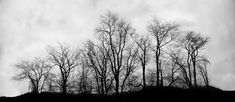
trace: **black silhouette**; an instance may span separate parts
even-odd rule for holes
[[[110,56],[109,53],[107,53],[103,46],[95,45],[93,42],[89,41],[88,40],[85,46],[84,54],[84,58],[86,61],[87,66],[92,69],[94,79],[95,79],[96,86],[95,88],[98,93],[98,94],[107,95],[111,90],[112,85],[113,83],[114,77],[112,77],[111,69],[109,68],[108,63],[109,59],[107,58]]]
[[[102,41],[101,42],[101,44],[106,52],[106,53],[110,54],[108,56],[109,63],[111,68],[111,71],[115,81],[115,90],[116,94],[118,94],[120,90],[119,89],[120,85],[118,84],[122,83],[122,89],[124,88],[125,82],[126,80],[134,69],[135,69],[136,57],[137,50],[132,50],[136,48],[135,47],[132,43],[130,38],[130,34],[135,33],[134,30],[129,23],[128,23],[123,19],[118,16],[118,15],[111,12],[108,12],[107,14],[101,17],[101,21],[99,26],[96,28],[96,32],[98,35],[98,40]],[[124,74],[124,78],[123,82],[120,82],[121,75],[123,71],[124,70],[125,70]]]
[[[234,96],[235,92],[223,91],[217,88],[211,86],[207,71],[207,65],[211,63],[202,52],[209,40],[209,37],[204,37],[193,31],[184,31],[180,29],[179,25],[169,22],[164,22],[154,18],[148,26],[148,36],[137,34],[137,31],[125,19],[121,18],[116,14],[108,11],[105,15],[101,16],[101,21],[94,31],[98,40],[94,41],[88,40],[82,48],[76,50],[67,44],[65,43],[58,43],[58,46],[48,46],[47,49],[48,54],[46,59],[36,58],[31,61],[23,61],[15,65],[18,70],[20,72],[13,77],[14,80],[21,80],[28,79],[31,92],[13,98],[1,97],[0,100],[7,101],[53,101],[57,100],[62,101],[82,100],[87,101],[139,101],[154,100],[158,99],[169,100],[175,100],[180,98],[180,101],[192,98],[199,100],[202,98],[213,98],[220,99],[220,97],[225,98],[230,98]],[[152,67],[154,63],[157,67]],[[142,71],[142,75],[138,73]],[[143,70],[137,70],[140,68]]]
[[[205,77],[208,77],[206,73],[207,73],[206,69],[201,66],[204,62],[204,67],[206,67],[205,64],[209,62],[205,56],[200,55],[199,50],[203,48],[208,41],[208,39],[206,36],[205,38],[200,35],[201,34],[196,34],[193,32],[187,32],[186,35],[181,38],[176,44],[176,46],[178,47],[174,48],[178,50],[174,53],[172,53],[172,56],[176,63],[180,68],[184,78],[184,81],[188,86],[190,89],[192,86],[194,81],[194,86],[197,87],[197,68],[199,68],[199,69],[203,76],[203,79],[207,81],[205,81],[206,85],[208,86],[208,78]],[[186,56],[186,57],[181,55],[185,54]],[[197,67],[198,66],[199,66],[201,67]]]
[[[19,73],[14,76],[13,79],[19,81],[25,80],[29,80],[30,85],[29,86],[32,92],[37,93],[42,92],[45,88],[45,84],[48,79],[49,74],[52,67],[47,61],[39,58],[35,58],[31,61],[23,61],[15,65],[19,72]]]
[[[78,59],[79,61],[79,52],[75,50],[74,52],[68,44],[64,44],[58,43],[60,45],[55,47],[48,46],[48,49],[49,59],[52,64],[58,68],[59,68],[60,74],[58,81],[58,83],[57,83],[60,88],[62,92],[63,93],[67,93],[68,83],[69,85],[68,81],[74,68],[79,65]]]
[[[152,22],[148,27],[148,31],[149,31],[151,35],[153,35],[155,41],[153,46],[152,49],[155,55],[156,67],[156,72],[157,86],[163,86],[163,78],[162,63],[163,61],[161,57],[163,56],[163,51],[162,51],[164,46],[165,46],[171,42],[177,37],[179,33],[178,32],[178,27],[180,26],[166,22],[159,21],[158,19],[154,18],[153,18]]]
[[[151,42],[149,36],[146,36],[146,37],[142,35],[139,39],[139,35],[135,34],[136,35],[131,35],[131,36],[137,45],[138,47],[138,52],[137,54],[142,67],[142,74],[143,84],[143,88],[147,87],[146,86],[146,81],[145,74],[146,66],[149,62],[150,58],[150,56]]]

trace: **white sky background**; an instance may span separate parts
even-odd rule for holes
[[[211,63],[209,67],[209,76],[211,80],[211,84],[225,90],[235,90],[235,20],[235,0],[0,0],[0,96],[13,96],[21,94],[28,88],[22,83],[17,83],[11,80],[11,78],[14,74],[15,71],[13,65],[19,61],[37,56],[45,56],[46,52],[45,47],[48,45],[54,45],[58,41],[65,41],[76,47],[82,44],[87,39],[92,37],[94,33],[94,28],[98,25],[100,16],[108,10],[112,11],[127,19],[140,33],[146,34],[146,26],[153,16],[160,18],[160,19],[174,21],[181,25],[184,28],[191,29],[201,33],[211,38],[206,49],[206,53]]]

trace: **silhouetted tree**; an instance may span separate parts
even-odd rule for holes
[[[173,24],[172,23],[159,21],[158,19],[154,18],[151,23],[151,24],[147,25],[149,26],[147,27],[150,34],[153,35],[153,36],[155,40],[153,48],[152,48],[155,55],[156,67],[157,84],[157,86],[160,86],[160,84],[162,85],[163,83],[160,83],[160,75],[162,75],[160,67],[161,66],[160,64],[161,60],[160,59],[162,52],[163,47],[171,42],[177,37],[178,33],[178,29],[179,25]],[[161,79],[162,81],[162,76]]]
[[[169,65],[168,67],[170,67],[170,71],[169,75],[170,73],[169,78],[169,82],[168,87],[172,86],[179,78],[177,74],[180,69],[177,65],[175,61],[174,56],[170,56]]]
[[[132,35],[133,40],[134,40],[137,45],[139,49],[137,55],[141,64],[142,70],[142,76],[143,88],[147,87],[146,86],[146,81],[145,74],[146,66],[149,62],[150,53],[149,51],[151,47],[151,44],[150,39],[147,35],[145,38],[143,34],[141,37],[138,37],[138,35]]]
[[[140,75],[133,74],[131,75],[130,76],[127,80],[127,82],[126,86],[128,89],[128,91],[135,91],[140,90],[142,86],[140,76],[139,78]]]
[[[92,79],[90,77],[92,72],[90,68],[89,67],[88,62],[89,64],[87,57],[86,58],[86,53],[83,51],[81,51],[80,63],[81,69],[79,75],[79,82],[78,80],[79,84],[79,93],[91,93],[92,91]]]
[[[126,82],[129,77],[130,76],[132,75],[137,67],[139,61],[138,60],[138,55],[137,57],[138,52],[138,48],[135,47],[135,44],[133,44],[127,48],[127,54],[125,58],[124,59],[125,62],[122,64],[124,64],[123,69],[124,67],[124,72],[122,76],[124,77],[122,81],[121,90],[121,92],[123,92],[126,85]]]
[[[92,68],[96,82],[96,86],[98,91],[98,93],[105,95],[103,94],[108,94],[108,92],[109,92],[114,78],[111,75],[111,70],[109,64],[109,57],[110,55],[109,50],[104,50],[106,49],[102,46],[95,45],[93,42],[89,41],[87,41],[86,46],[86,51],[83,53],[87,54],[85,56],[87,60],[87,63],[88,67]]]
[[[45,82],[48,78],[48,76],[52,67],[47,61],[40,58],[34,58],[34,60],[30,61],[23,61],[15,65],[15,66],[19,71],[19,73],[14,76],[13,79],[19,81],[27,79],[30,81],[30,85],[31,91],[37,93],[42,92],[44,88]]]
[[[177,66],[178,67],[179,67],[181,77],[182,76],[181,80],[190,88],[192,87],[191,75],[192,77],[190,67],[188,67],[188,55],[185,57],[183,54],[182,50],[180,49],[176,49],[176,51],[172,51],[171,54],[172,59],[173,61]]]
[[[97,32],[99,36],[99,40],[100,40],[103,47],[106,51],[107,53],[109,49],[110,50],[108,58],[112,73],[114,75],[115,85],[115,91],[117,95],[119,93],[120,81],[120,74],[123,68],[124,61],[124,57],[126,57],[126,48],[128,45],[130,34],[134,33],[134,31],[132,27],[124,20],[120,18],[119,17],[118,15],[111,12],[108,12],[107,14],[101,17],[101,21],[99,26],[96,29],[96,34]]]
[[[147,74],[146,78],[146,82],[148,86],[155,86],[156,84],[156,70],[152,69],[148,69],[150,70],[147,70],[147,72],[146,76]]]
[[[207,43],[209,38],[207,37],[203,37],[199,34],[196,33],[192,31],[186,32],[186,35],[181,39],[180,40],[179,46],[185,50],[186,50],[187,56],[187,65],[189,66],[187,66],[189,70],[190,76],[191,77],[191,75],[193,75],[194,85],[196,88],[197,86],[197,73],[196,69],[197,65],[197,59],[199,56],[199,50],[201,50]],[[192,66],[192,70],[193,74],[192,74],[191,73],[191,68]],[[191,81],[192,79],[190,77],[190,79]]]
[[[51,72],[48,76],[48,80],[46,82],[47,91],[50,92],[56,92],[60,91],[60,84],[61,86],[60,82],[61,82],[59,77],[54,73]]]
[[[211,63],[210,62],[206,57],[202,56],[201,56],[198,61],[198,62],[201,64],[197,65],[199,69],[199,71],[202,77],[204,82],[207,87],[209,86],[209,81],[207,69],[207,65]]]
[[[58,43],[58,46],[53,47],[49,45],[47,50],[49,55],[49,59],[54,65],[55,66],[59,68],[60,74],[60,86],[62,93],[66,93],[67,91],[68,81],[71,74],[71,73],[75,67],[79,65],[79,61],[78,63],[79,57],[79,52],[75,50],[72,50],[70,46],[68,44],[64,44]]]
[[[76,93],[80,93],[80,85],[79,84],[83,82],[80,82],[80,77],[78,73],[75,74],[76,71],[74,69],[72,73],[74,74],[71,74],[69,80],[66,82],[68,83],[66,87],[66,92],[68,93],[72,93],[72,94]],[[58,84],[59,86],[59,89],[61,84],[62,86],[61,82],[64,82],[62,81],[57,81],[60,82],[60,84]]]
[[[23,61],[17,64],[16,67],[19,72],[13,78],[18,81],[29,79],[31,91],[37,93],[44,91],[55,92],[62,92],[63,94],[70,93],[88,93],[97,92],[98,94],[105,95],[127,91],[135,91],[142,88],[146,90],[146,86],[157,86],[157,87],[166,85],[170,87],[174,86],[189,88],[197,87],[199,81],[204,82],[205,86],[209,87],[209,81],[207,69],[207,65],[211,63],[209,61],[201,52],[208,42],[209,37],[204,37],[197,33],[190,31],[179,37],[183,32],[179,30],[179,26],[170,22],[164,22],[157,19],[153,18],[147,27],[148,33],[152,35],[153,40],[149,36],[136,34],[135,29],[125,20],[121,18],[116,14],[108,11],[105,15],[101,16],[101,21],[95,30],[98,39],[93,41],[88,40],[83,48],[78,50],[73,49],[66,43],[60,43],[56,46],[47,46],[48,60],[44,60],[39,58],[29,61]],[[147,65],[151,65],[156,63],[156,70],[155,67],[146,71]],[[137,73],[140,66],[142,70],[142,74]],[[154,56],[154,63],[151,62],[151,56]]]

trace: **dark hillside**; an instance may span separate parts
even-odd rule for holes
[[[142,90],[134,92],[129,92],[123,93],[119,95],[114,95],[104,96],[93,94],[66,94],[66,95],[59,93],[46,93],[48,92],[37,94],[29,93],[25,94],[15,97],[10,98],[6,97],[2,97],[0,98],[0,102],[36,102],[34,101],[41,102],[54,102],[58,101],[71,102],[92,102],[96,101],[107,102],[112,102],[117,101],[122,102],[143,101],[143,102],[154,101],[158,101],[162,100],[167,101],[196,101],[215,100],[219,100],[223,101],[228,100],[235,100],[235,92],[233,91],[223,91],[219,89],[213,87],[205,88],[184,89],[169,87],[163,87],[159,88],[155,87],[149,87],[144,90]]]

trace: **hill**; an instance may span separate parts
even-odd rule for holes
[[[138,102],[140,101],[149,102],[147,101],[156,102],[161,100],[166,101],[203,101],[210,100],[208,101],[215,100],[219,100],[223,101],[228,100],[235,100],[235,92],[233,91],[225,91],[212,87],[206,88],[200,87],[202,88],[186,89],[167,87],[149,87],[144,90],[142,90],[134,92],[128,92],[122,93],[118,95],[110,95],[106,96],[94,94],[66,94],[66,95],[59,93],[51,93],[45,92],[37,94],[29,93],[24,94],[16,97],[2,97],[0,98],[0,102],[56,102],[61,101],[68,102],[72,102],[76,101],[83,102],[92,102],[96,101],[107,102],[115,102],[113,101],[122,102]]]

